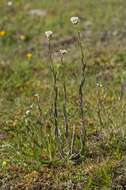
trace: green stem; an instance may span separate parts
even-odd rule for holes
[[[84,111],[83,107],[84,108],[83,93],[83,89],[85,82],[85,80],[86,76],[85,78],[86,71],[85,73],[86,69],[85,55],[83,51],[83,45],[82,47],[80,32],[78,32],[78,43],[80,48],[81,54],[81,71],[82,69],[81,75],[81,79],[79,87],[79,91],[80,105],[80,110],[81,126],[81,139],[80,137],[81,143],[81,151],[79,152],[84,153],[84,151],[86,140],[86,130],[84,118]]]
[[[67,96],[66,83],[65,76],[63,76],[63,84],[64,98],[63,108],[64,118],[65,132],[65,134],[67,142],[68,144],[68,138],[69,134],[68,129],[68,124],[67,109]],[[63,68],[64,71],[64,64],[63,57],[61,57],[61,61]]]
[[[55,69],[53,65],[53,61],[51,49],[51,44],[49,39],[49,51],[50,65],[50,69],[52,73],[53,80],[53,84],[54,96],[54,118],[55,132],[55,136],[57,139],[59,134],[58,129],[58,115],[57,104],[58,94],[57,79],[57,71],[56,73]]]

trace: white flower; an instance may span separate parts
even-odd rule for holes
[[[34,97],[39,97],[39,94],[35,94]]]
[[[24,113],[28,116],[29,115],[31,111],[29,110],[28,110]]]
[[[64,49],[60,49],[60,53],[62,56],[66,54],[67,52],[68,51]]]
[[[102,88],[102,84],[100,83],[96,83],[96,86]]]
[[[34,105],[34,103],[30,105],[30,109],[32,109]]]
[[[48,40],[52,37],[53,33],[52,31],[46,31],[45,34]]]
[[[70,20],[74,26],[75,25],[78,24],[80,21],[79,17],[71,17]]]
[[[38,102],[40,98],[39,94],[35,94],[34,96],[37,100]]]
[[[8,3],[8,6],[12,6],[12,1],[8,1],[7,5]]]

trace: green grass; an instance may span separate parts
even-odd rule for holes
[[[125,0],[116,1],[112,0],[101,1],[97,0],[92,1],[84,0],[73,1],[59,0],[40,0],[36,1],[14,0],[12,7],[8,7],[6,1],[0,0],[0,31],[5,31],[5,36],[0,38],[0,139],[0,185],[2,190],[6,189],[6,185],[12,186],[15,189],[19,189],[21,184],[21,188],[28,189],[35,187],[47,188],[56,189],[72,189],[73,187],[78,190],[103,189],[107,190],[114,189],[117,185],[120,189],[125,183],[125,162],[126,158],[125,151],[126,147],[125,126],[126,121],[125,112],[125,81],[126,56],[125,49],[125,18],[126,14],[125,9],[126,4]],[[67,145],[64,136],[62,106],[63,108],[62,68],[59,68],[58,86],[59,90],[58,105],[58,111],[59,115],[58,120],[61,132],[62,148],[65,153],[65,161],[61,160],[53,133],[53,117],[48,113],[53,100],[52,91],[52,77],[49,69],[48,46],[47,40],[45,36],[45,31],[52,30],[54,34],[52,41],[54,60],[56,64],[60,63],[58,51],[65,48],[69,51],[65,57],[65,71],[68,100],[68,105],[67,109],[68,113],[69,129],[71,139],[73,126],[75,125],[76,142],[75,143],[75,152],[80,148],[79,139],[80,127],[78,87],[80,80],[80,53],[76,38],[76,31],[70,22],[70,16],[79,16],[81,21],[80,24],[81,38],[85,46],[85,40],[86,38],[88,53],[88,61],[86,77],[86,82],[84,90],[84,103],[85,123],[87,132],[86,147],[86,152],[78,164],[68,159],[67,154]],[[30,16],[29,11],[33,9],[41,9],[47,12],[44,17],[36,16]],[[33,53],[33,58],[30,64],[26,57],[29,52]],[[102,83],[102,87],[97,87],[96,82]],[[39,100],[34,96],[35,94],[39,94]],[[26,115],[27,110],[31,111],[29,115]],[[124,84],[124,89],[120,89]],[[40,111],[41,107],[42,113]]]

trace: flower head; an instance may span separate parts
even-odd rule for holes
[[[80,21],[79,17],[71,17],[70,20],[73,25],[77,25]]]
[[[100,83],[96,83],[96,86],[102,88],[102,84]]]
[[[39,97],[39,94],[35,94],[34,97]]]
[[[35,104],[31,104],[29,108],[32,109],[34,105]]]
[[[6,32],[2,30],[1,32],[0,30],[0,37],[4,37],[6,34]]]
[[[67,50],[64,49],[60,49],[60,53],[62,57],[63,56],[67,53]]]
[[[26,40],[26,36],[24,35],[20,35],[20,40],[25,41]]]
[[[29,54],[28,52],[26,56],[29,61],[33,60],[32,59],[32,53],[29,52]]]
[[[52,38],[53,32],[51,31],[46,31],[45,34],[48,40],[50,40]]]
[[[8,1],[7,5],[10,6],[12,6],[12,1]]]
[[[3,160],[2,165],[3,168],[7,166],[7,162],[5,160],[4,162]]]
[[[38,102],[40,99],[40,98],[39,94],[35,94],[34,97]]]
[[[26,116],[30,115],[31,111],[29,110],[28,110],[25,112]]]

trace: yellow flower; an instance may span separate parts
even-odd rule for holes
[[[4,37],[6,34],[6,32],[4,31],[0,31],[0,37]]]
[[[7,166],[7,162],[5,160],[4,162],[3,160],[2,165],[3,168]]]
[[[28,61],[32,60],[32,53],[27,53],[27,55],[26,55],[28,60],[30,60]]]
[[[25,35],[20,35],[20,40],[24,41],[26,39]]]

